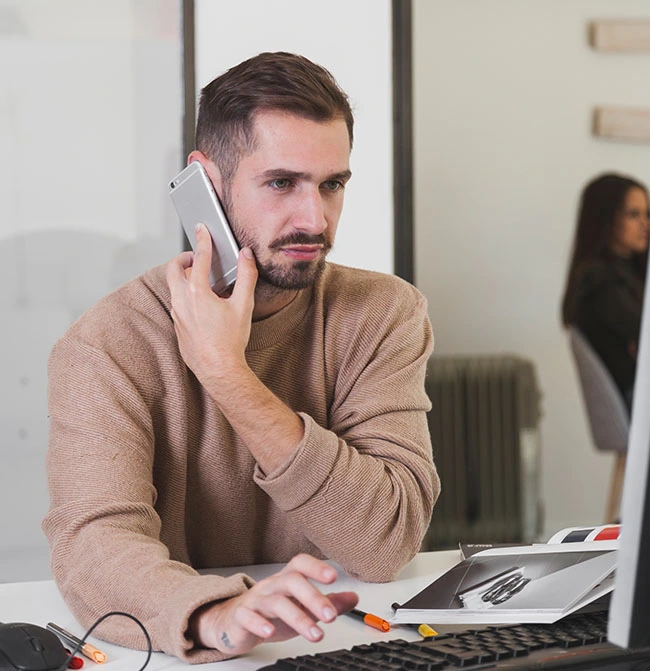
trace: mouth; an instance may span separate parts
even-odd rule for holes
[[[281,253],[290,258],[295,260],[306,261],[314,260],[319,257],[323,249],[323,245],[288,245],[280,248]]]

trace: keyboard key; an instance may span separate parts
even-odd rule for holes
[[[375,651],[374,645],[369,644],[360,644],[362,645],[357,645],[352,648],[352,651],[356,653],[365,654],[371,653]]]
[[[501,647],[499,648],[494,648],[490,650],[496,657],[495,661],[507,659],[514,657],[514,653],[510,649]]]
[[[286,659],[278,660],[274,666],[278,671],[296,671],[300,669],[300,663],[294,659],[288,658]]]

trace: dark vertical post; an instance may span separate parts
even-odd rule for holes
[[[184,167],[187,156],[194,148],[194,141],[196,118],[196,88],[195,65],[195,21],[194,0],[182,0],[182,47],[183,107],[182,134],[182,160],[180,168]],[[191,248],[187,238],[183,233],[183,249],[188,252]]]
[[[412,114],[412,7],[411,0],[392,0],[392,41],[393,77],[393,145],[394,179],[394,264],[395,274],[412,283],[414,282],[414,233],[413,210],[413,163]]]
[[[183,164],[188,154],[194,149],[196,102],[195,53],[195,23],[194,0],[182,0],[182,34],[183,80],[184,106],[183,121]]]

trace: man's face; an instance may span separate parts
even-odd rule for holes
[[[350,177],[349,163],[350,147],[347,127],[343,119],[324,122],[316,122],[284,112],[269,111],[258,113],[255,119],[256,150],[241,158],[232,182],[223,189],[223,200],[235,235],[241,246],[249,246],[255,252],[260,282],[282,290],[296,290],[311,285],[323,270],[326,255],[332,246],[343,204],[344,188]]]

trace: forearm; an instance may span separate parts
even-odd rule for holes
[[[391,419],[394,440],[344,439],[316,424],[306,416],[306,436],[291,464],[275,477],[267,478],[259,473],[255,480],[274,500],[279,507],[298,520],[306,535],[325,555],[340,564],[351,574],[364,580],[383,582],[393,579],[402,567],[418,552],[440,489],[439,480],[430,456],[426,425],[408,412],[409,418],[404,417],[404,431],[410,431],[412,437],[396,436],[394,432],[402,427]],[[413,432],[413,421],[419,428]]]
[[[44,522],[44,529],[52,545],[52,564],[54,577],[66,602],[82,626],[88,627],[110,610],[127,612],[142,622],[151,637],[154,648],[176,656],[185,661],[198,662],[217,661],[225,657],[221,652],[201,650],[187,633],[191,616],[202,605],[243,593],[254,583],[242,574],[224,578],[217,576],[200,576],[189,566],[169,559],[169,555],[163,544],[141,532],[147,527],[147,515],[133,509],[116,514],[116,505],[97,509],[92,521],[75,514],[73,506],[51,510]],[[140,628],[126,618],[110,617],[97,628],[96,633],[102,639],[135,649],[146,649],[146,643]],[[116,525],[124,526],[129,517],[132,521],[125,525],[135,529],[120,528]]]
[[[298,518],[306,536],[325,554],[359,577],[376,581],[390,580],[418,551],[439,491],[439,481],[431,460],[431,450],[424,410],[428,407],[424,396],[419,399],[420,408],[402,412],[381,413],[350,429],[328,430],[319,426],[306,414],[301,417],[279,400],[249,369],[227,376],[213,396],[231,425],[248,447],[259,467],[257,481],[283,510]]]
[[[225,375],[221,374],[218,380],[209,380],[206,384],[206,389],[235,431],[241,438],[264,473],[271,474],[287,463],[303,438],[304,430],[303,422],[296,413],[285,404],[259,380],[247,365],[241,365]]]
[[[441,485],[433,461],[426,414],[431,405],[424,388],[426,368],[433,344],[424,299],[409,290],[395,302],[395,309],[372,313],[354,334],[333,328],[328,335],[333,340],[326,353],[325,369],[331,372],[326,414],[320,413],[321,404],[310,405],[278,384],[270,377],[263,378],[282,398],[289,397],[304,421],[305,433],[291,460],[280,470],[270,474],[256,473],[255,481],[296,524],[320,551],[359,578],[374,581],[390,581],[419,550]]]
[[[164,463],[173,463],[175,474],[184,473],[183,454],[155,436],[152,416],[143,393],[131,383],[131,377],[115,364],[115,358],[74,339],[64,339],[55,349],[50,360],[49,393],[50,430],[47,470],[51,506],[42,526],[50,544],[52,573],[67,604],[85,628],[107,612],[121,610],[137,617],[149,631],[155,648],[191,661],[216,661],[220,655],[198,650],[186,635],[189,617],[201,604],[244,592],[253,582],[242,576],[225,579],[214,576],[199,576],[190,566],[191,559],[184,534],[184,489],[173,490],[165,479],[154,485],[155,445],[164,452]],[[127,647],[144,648],[145,642],[140,629],[129,620],[110,617],[98,627],[97,635]],[[164,529],[156,505],[168,512]],[[142,380],[159,380],[154,367]],[[182,393],[172,407],[183,407]]]

